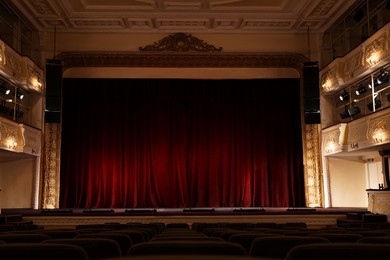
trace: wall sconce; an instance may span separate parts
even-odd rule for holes
[[[339,96],[339,97],[341,101],[345,101],[349,99],[350,95],[345,89],[344,92],[344,93]]]
[[[360,95],[364,94],[367,90],[365,86],[362,84],[356,89],[356,92],[355,90],[356,95]]]
[[[375,110],[381,107],[381,105],[382,105],[380,100],[379,99],[375,99]],[[367,108],[371,111],[373,111],[373,104],[372,102],[367,104]]]

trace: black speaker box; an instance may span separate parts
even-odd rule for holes
[[[318,62],[305,62],[303,68],[302,75],[303,85],[304,107],[304,122],[307,124],[321,124],[320,113],[320,101],[319,78],[319,71]]]
[[[59,60],[48,60],[46,64],[46,95],[45,118],[45,122],[50,123],[60,123],[61,113],[62,89],[62,62]]]

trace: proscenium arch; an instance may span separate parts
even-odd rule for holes
[[[57,55],[56,59],[61,60],[65,78],[76,77],[95,77],[99,75],[103,77],[131,78],[138,77],[152,77],[161,78],[174,76],[184,78],[275,78],[301,78],[304,63],[310,61],[304,56],[297,53],[230,53],[218,52],[208,53],[186,52],[149,52],[145,53],[139,52],[64,52]],[[321,161],[319,139],[319,125],[312,125],[304,124],[302,115],[302,140],[304,159],[305,189],[306,203],[308,207],[317,207],[322,206],[321,175]],[[53,207],[53,202],[49,205],[44,201],[56,201],[58,206],[59,195],[58,172],[54,173],[46,172],[43,177],[43,208]],[[57,163],[60,159],[59,144],[57,148],[47,149],[48,153],[45,157],[51,156],[50,151],[57,154]],[[301,112],[303,115],[303,85],[301,80]],[[47,188],[53,181],[57,183],[55,191]],[[55,132],[50,134],[50,125],[44,135],[56,136]],[[50,167],[45,167],[46,171],[50,171]],[[209,72],[205,74],[200,72]],[[50,190],[52,192],[44,192]]]

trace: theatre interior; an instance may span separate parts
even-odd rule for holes
[[[390,0],[266,0],[2,0],[0,8],[0,258],[59,259],[237,259],[341,259],[358,259],[389,256],[390,250]]]

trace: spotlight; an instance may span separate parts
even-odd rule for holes
[[[17,90],[17,95],[16,93],[17,97],[18,98],[21,100],[24,98],[24,94],[19,91],[21,90]]]
[[[1,87],[0,85],[0,91],[6,95],[9,95],[11,91],[6,85],[2,85]]]
[[[382,70],[378,76],[376,80],[376,81],[378,85],[383,83],[389,80],[389,72],[386,70]]]
[[[359,86],[356,90],[356,92],[355,90],[356,95],[360,95],[366,92],[367,91],[366,86],[365,88],[362,84],[360,85]]]
[[[352,106],[349,110],[348,108],[348,113],[350,117],[351,115],[351,117],[360,113],[360,109],[354,102]]]
[[[375,110],[381,107],[382,103],[381,105],[381,100],[377,99],[375,99]],[[372,102],[367,104],[367,108],[371,111],[373,111],[373,104]]]
[[[347,91],[343,91],[345,92],[339,96],[339,97],[341,101],[345,101],[348,100],[348,99],[350,96],[348,92]]]
[[[346,118],[350,117],[348,110],[348,106],[345,106],[345,110],[340,113],[341,120],[342,119],[346,119]]]

